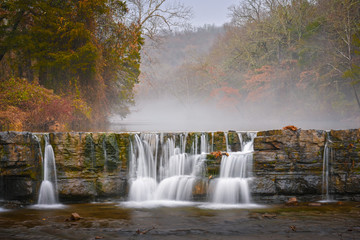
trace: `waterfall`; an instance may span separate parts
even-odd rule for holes
[[[333,201],[332,197],[329,192],[329,187],[330,169],[330,165],[334,158],[334,153],[333,148],[329,147],[329,143],[331,143],[330,136],[329,132],[327,132],[327,136],[324,149],[323,156],[323,162],[322,181],[322,198],[321,202],[329,202]]]
[[[189,134],[185,133],[184,134],[180,134],[180,148],[182,153],[185,153],[186,149],[187,135]]]
[[[231,152],[231,149],[229,145],[228,137],[228,133],[226,132],[224,132],[226,144],[226,150],[227,152]]]
[[[244,142],[241,132],[236,133],[238,134],[240,145],[240,149],[238,150],[242,151],[244,148]]]
[[[158,134],[143,135],[142,137],[135,135],[135,141],[131,145],[131,154],[132,158],[130,166],[130,182],[129,201],[167,200],[188,201],[192,200],[192,193],[195,181],[199,177],[204,175],[205,171],[204,163],[205,159],[205,155],[198,154],[188,155],[185,151],[187,133],[179,135],[179,147],[175,143],[175,137],[169,137],[164,141],[163,139],[159,140]],[[196,137],[193,145],[192,152],[197,153],[197,148],[198,138]],[[202,136],[200,150],[203,151],[207,143],[202,143],[205,141]],[[158,158],[159,144],[162,144],[159,159]]]
[[[235,204],[240,203],[248,204],[251,203],[251,200],[249,188],[249,183],[251,179],[251,167],[252,161],[253,143],[256,133],[247,133],[251,140],[244,145],[242,151],[238,152],[230,152],[228,157],[225,155],[222,157],[220,169],[220,175],[218,179],[214,179],[210,184],[211,199],[213,203]]]
[[[235,152],[230,152],[230,148],[227,140],[227,149],[230,155],[223,155],[220,165],[220,174],[218,178],[208,180],[205,176],[206,172],[206,162],[207,154],[212,148],[209,144],[209,136],[205,133],[193,135],[192,142],[187,144],[191,146],[186,153],[187,133],[171,134],[135,134],[130,146],[131,150],[131,157],[129,171],[129,181],[130,185],[128,201],[129,206],[157,206],[160,204],[195,204],[193,193],[197,192],[196,194],[204,194],[201,189],[199,193],[198,184],[209,184],[208,194],[209,198],[213,205],[219,206],[227,203],[226,207],[234,206],[251,206],[251,202],[250,189],[249,185],[252,178],[252,162],[253,142],[256,135],[256,132],[244,133],[238,133],[241,151]],[[214,134],[212,134],[211,145],[214,143]],[[225,134],[226,139],[229,134]]]
[[[153,155],[151,143],[154,137],[150,134],[145,135],[143,140],[136,133],[135,138],[135,143],[131,145],[131,154],[132,158],[130,162],[130,184],[129,199],[133,201],[141,201],[150,200],[155,190],[157,185],[156,180],[156,160]]]
[[[166,170],[166,177],[162,179],[157,188],[155,194],[155,200],[173,200],[190,201],[192,198],[192,192],[195,181],[198,175],[203,174],[203,160],[201,155],[189,156],[185,153],[180,153],[176,148],[174,154],[168,160],[168,167]]]
[[[38,202],[39,205],[53,205],[58,203],[57,182],[56,169],[54,153],[53,149],[50,143],[49,142],[49,137],[48,135],[44,135],[45,141],[45,148],[43,162],[43,181],[42,181],[39,193]]]
[[[201,136],[201,142],[200,149],[200,153],[203,154],[208,152],[208,141],[206,135],[203,133]]]
[[[215,133],[213,132],[211,133],[212,137],[211,144],[211,149],[210,149],[212,153],[214,150],[214,137]]]
[[[107,156],[106,143],[105,138],[104,136],[102,143],[103,150],[104,162],[104,171],[107,172],[107,164],[108,166],[107,160]]]

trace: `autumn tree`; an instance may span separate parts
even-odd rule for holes
[[[113,106],[119,106],[120,114],[124,115],[128,114],[128,107],[132,100],[132,90],[134,85],[138,80],[140,60],[139,52],[143,41],[141,37],[141,29],[135,24],[128,24],[124,21],[124,17],[128,10],[124,1],[114,0],[102,0],[58,1],[40,0],[36,1],[18,0],[8,0],[1,3],[1,17],[0,25],[1,37],[0,41],[1,73],[1,80],[6,81],[12,77],[22,77],[35,82],[49,89],[53,89],[55,94],[71,96],[75,99],[84,100],[91,109],[91,118],[83,118],[84,121],[71,125],[72,129],[89,129],[100,123],[106,123],[106,118]]]

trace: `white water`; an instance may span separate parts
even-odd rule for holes
[[[5,212],[10,210],[6,209],[0,207],[0,212]]]
[[[144,137],[147,141],[143,140],[137,135],[135,135],[135,143],[131,145],[131,151],[132,159],[130,163],[130,184],[129,199],[133,201],[143,201],[151,199],[157,185],[156,178],[156,161],[154,158],[154,154],[151,147],[152,139],[152,135],[145,135]]]
[[[330,202],[334,201],[332,196],[330,195],[329,191],[330,165],[334,158],[334,153],[332,148],[330,147],[329,146],[330,139],[327,139],[325,144],[323,156],[323,162],[322,181],[322,200],[319,202]],[[327,135],[329,138],[329,133]]]
[[[213,203],[222,204],[236,204],[240,203],[245,204],[250,204],[251,200],[249,187],[249,183],[251,180],[251,170],[252,158],[254,133],[250,133],[251,141],[247,142],[244,146],[241,152],[230,152],[228,157],[225,155],[222,157],[220,169],[220,176],[218,179],[214,179],[210,184],[210,197]]]
[[[162,206],[170,207],[185,206],[196,206],[200,208],[214,209],[235,208],[257,208],[261,206],[251,203],[251,199],[249,185],[251,179],[253,143],[256,133],[248,133],[247,139],[252,139],[243,144],[241,133],[238,133],[242,151],[236,152],[230,152],[230,156],[223,156],[220,169],[220,178],[210,180],[209,195],[211,202],[193,202],[193,195],[194,187],[197,180],[205,180],[205,167],[206,153],[212,150],[213,140],[213,133],[211,137],[212,142],[209,146],[208,138],[207,134],[195,135],[189,149],[190,154],[185,152],[187,139],[188,134],[184,133],[178,136],[178,140],[173,136],[165,136],[162,134],[149,134],[135,135],[134,140],[131,144],[130,179],[129,201],[121,204],[123,207],[150,208]],[[231,149],[227,141],[227,150]]]
[[[180,135],[180,147],[175,147],[175,138],[169,138],[164,141],[162,136],[159,140],[159,134],[146,134],[142,136],[135,135],[135,142],[132,146],[132,158],[130,168],[130,183],[129,200],[137,202],[142,201],[165,200],[188,201],[192,200],[192,192],[196,179],[204,175],[204,155],[195,154],[190,156],[185,152],[186,140],[187,134]],[[157,166],[158,152],[158,143],[162,144],[162,153],[159,160],[159,166]],[[197,144],[199,144],[196,137],[191,151],[195,153],[198,152]],[[201,137],[200,150],[203,151],[207,143],[202,143],[205,138]]]
[[[56,169],[54,152],[52,147],[50,143],[49,144],[48,136],[46,135],[44,136],[45,140],[45,151],[43,161],[43,181],[42,181],[39,193],[38,204],[39,207],[45,207],[45,208],[50,205],[50,207],[53,205],[58,205],[57,186],[57,182]]]

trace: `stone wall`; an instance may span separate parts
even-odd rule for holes
[[[129,160],[130,143],[136,133],[49,133],[49,140],[54,150],[57,171],[59,199],[63,202],[92,201],[108,199],[125,199],[128,191],[127,177]],[[43,133],[0,132],[0,199],[20,201],[33,204],[37,202],[38,193],[42,179],[42,161],[41,155],[44,150],[45,141]],[[205,133],[209,141],[213,141],[213,151],[226,151],[225,133],[221,132]],[[190,152],[196,136],[198,137],[198,149],[200,149],[200,137],[202,133],[191,132],[187,134],[186,152]],[[232,132],[228,134],[230,148],[235,149],[239,147],[237,133]],[[203,181],[200,181],[194,192],[197,196],[204,196],[205,189]],[[168,133],[163,135],[164,139],[172,137],[179,141],[181,133]]]
[[[53,147],[56,160],[58,183],[58,188],[60,201],[86,201],[95,200],[99,198],[120,198],[125,196],[127,185],[127,169],[130,141],[129,134],[82,133],[58,133],[54,134],[50,134],[50,142]]]
[[[329,141],[329,147],[333,149],[334,154],[334,158],[329,160],[330,171],[329,192],[335,199],[341,199],[360,200],[360,129],[353,130],[341,130],[328,132],[319,130],[299,130],[295,131],[287,130],[275,130],[258,132],[254,142],[253,168],[254,178],[252,189],[253,197],[259,201],[271,201],[276,202],[284,200],[291,196],[295,196],[304,200],[321,200],[323,192],[322,188],[323,184],[322,176],[323,170],[323,158],[325,142]]]
[[[11,200],[21,200],[25,202],[32,202],[39,189],[41,176],[41,160],[39,143],[35,135],[28,133],[0,132],[0,198]]]
[[[334,158],[331,163],[330,182],[330,192],[338,198],[360,200],[360,129],[356,130],[342,130],[329,132],[313,130],[275,130],[259,132],[254,141],[253,180],[251,186],[252,196],[258,202],[277,202],[282,201],[290,196],[295,196],[305,200],[321,200],[322,190],[323,155],[326,139],[330,140],[329,144],[334,150]],[[55,154],[58,179],[59,198],[61,202],[90,201],[104,199],[125,199],[128,191],[128,171],[130,144],[135,133],[50,133],[49,138]],[[13,132],[0,132],[0,199],[21,201],[25,203],[36,203],[42,178],[41,148],[44,149],[44,134],[37,134]],[[194,189],[195,199],[201,199],[206,197],[206,190],[209,179],[217,177],[219,170],[221,155],[216,156],[209,154],[207,162],[208,175]],[[213,151],[226,151],[225,133],[221,132],[205,133]],[[229,147],[233,152],[240,149],[240,142],[236,131],[227,133]],[[186,149],[188,153],[196,136],[200,137],[202,133],[188,133]],[[164,134],[164,139],[171,137],[178,139],[181,133]]]

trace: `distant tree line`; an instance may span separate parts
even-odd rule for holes
[[[360,2],[356,0],[243,0],[229,9],[232,19],[231,23],[224,26],[224,31],[211,46],[209,52],[195,61],[186,62],[176,68],[173,75],[167,75],[167,79],[174,79],[176,95],[184,98],[191,96],[201,97],[202,101],[212,102],[220,107],[226,107],[239,112],[247,108],[249,113],[257,114],[257,118],[280,118],[291,115],[295,119],[301,119],[305,114],[315,119],[323,119],[327,116],[340,120],[349,119],[360,123],[359,83],[360,79]]]

